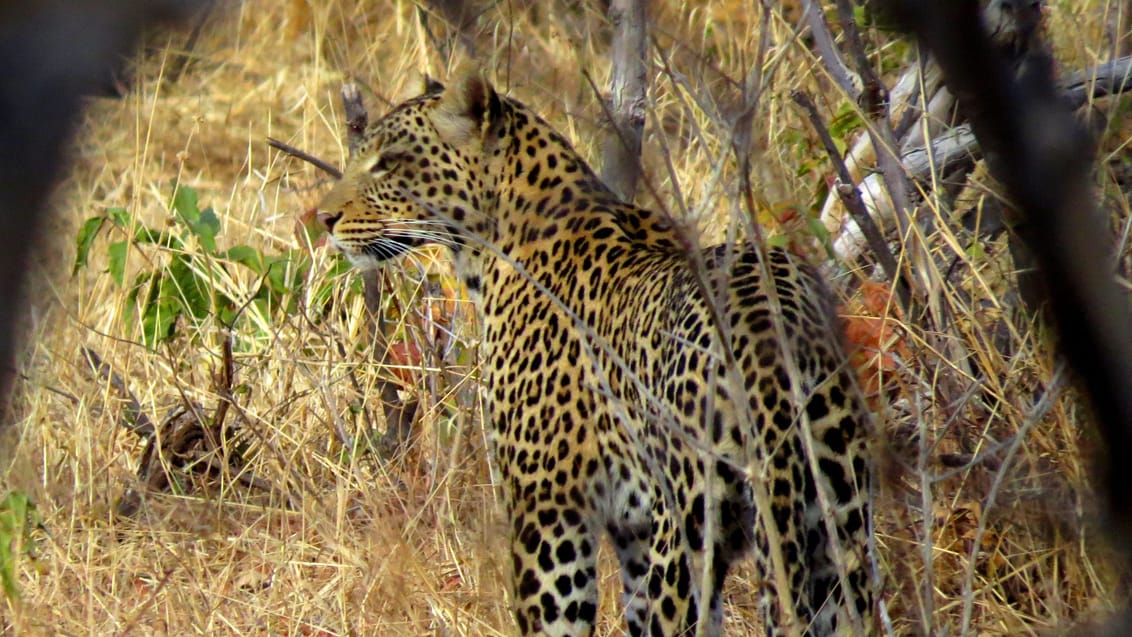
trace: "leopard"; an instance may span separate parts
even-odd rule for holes
[[[629,636],[722,635],[725,579],[736,561],[753,552],[758,570],[754,602],[768,635],[865,635],[874,632],[877,581],[871,547],[869,412],[850,366],[830,293],[815,269],[791,251],[744,236],[703,248],[679,219],[623,201],[606,186],[564,136],[526,105],[497,91],[482,73],[470,72],[445,85],[435,82],[366,126],[342,176],[320,202],[317,215],[337,248],[357,269],[376,269],[431,244],[450,254],[453,271],[478,310],[486,423],[509,536],[512,616],[521,635],[582,636],[594,634],[598,613],[598,549],[607,541],[620,565],[624,616]]]

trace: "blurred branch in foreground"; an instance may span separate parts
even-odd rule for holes
[[[186,19],[192,12],[208,5],[208,0],[48,0],[37,3],[4,3],[0,11],[0,95],[0,191],[0,311],[0,428],[5,427],[4,413],[13,373],[18,331],[13,326],[21,314],[24,271],[46,208],[46,200],[64,165],[62,150],[72,131],[83,95],[99,90],[133,48],[143,29],[156,23]]]
[[[883,3],[900,23],[913,31],[936,58],[949,88],[966,107],[972,129],[985,152],[992,175],[1002,183],[1028,221],[1024,238],[1035,256],[1058,331],[1058,344],[1092,407],[1098,429],[1109,455],[1101,467],[1114,529],[1113,538],[1128,538],[1132,530],[1132,465],[1125,456],[1132,443],[1132,320],[1127,299],[1113,280],[1110,250],[1101,248],[1113,244],[1095,210],[1091,177],[1093,149],[1089,136],[1067,106],[1048,71],[1052,62],[1045,51],[1032,52],[1025,71],[1016,77],[981,30],[976,0],[919,1],[887,0]]]

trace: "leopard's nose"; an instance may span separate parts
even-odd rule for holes
[[[328,232],[332,232],[334,226],[342,216],[341,212],[330,213],[322,212],[317,214],[316,219]]]

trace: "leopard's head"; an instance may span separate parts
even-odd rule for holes
[[[447,90],[437,82],[427,81],[423,94],[403,102],[368,127],[340,182],[320,201],[318,218],[329,231],[332,241],[357,268],[372,268],[426,243],[441,243],[460,249],[474,232],[483,232],[490,223],[483,213],[493,195],[484,170],[487,159],[490,122],[497,121],[502,101],[488,82],[474,75]]]

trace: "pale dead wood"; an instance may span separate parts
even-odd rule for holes
[[[646,70],[647,21],[645,0],[612,0],[609,10],[609,19],[613,30],[612,47],[612,66],[609,94],[609,130],[605,133],[601,178],[623,201],[633,201],[641,174],[640,154],[646,113],[648,80]]]
[[[982,152],[969,124],[961,124],[947,130],[932,140],[930,148],[922,147],[911,148],[901,154],[901,163],[912,179],[923,180],[934,170],[941,174],[948,172],[962,162],[982,157]],[[1095,99],[1122,93],[1132,89],[1132,55],[1099,65],[1067,74],[1060,84],[1065,103],[1071,108],[1078,108]]]

